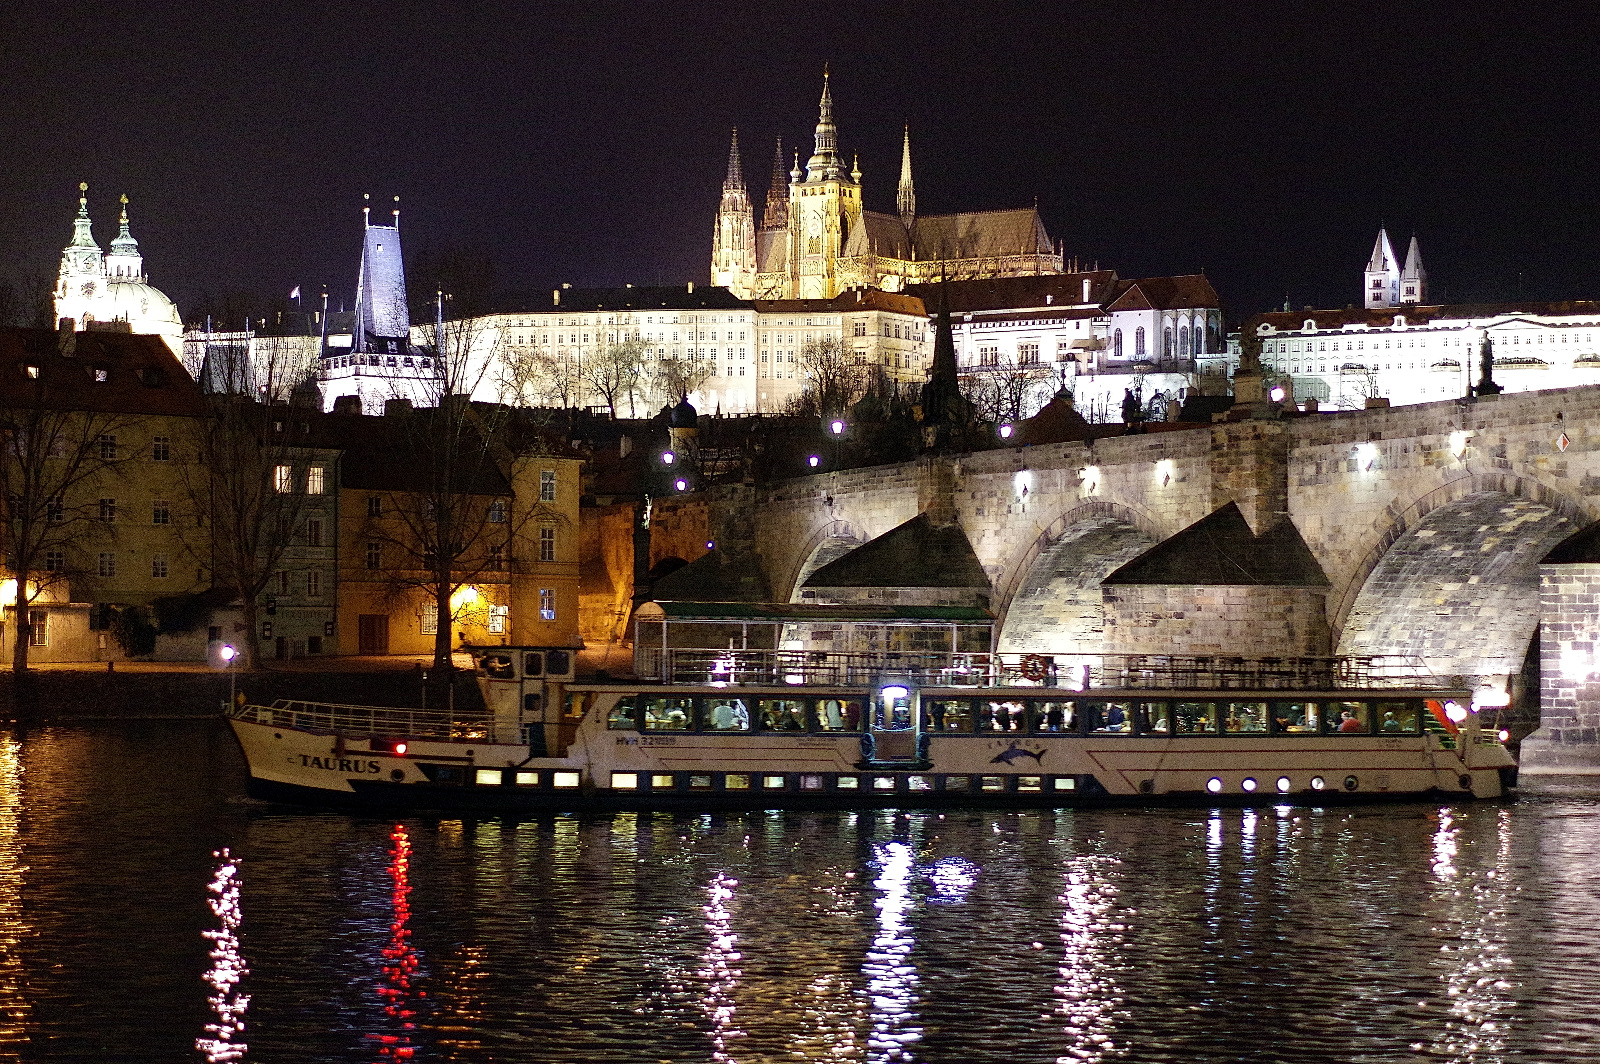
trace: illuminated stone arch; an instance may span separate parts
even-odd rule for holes
[[[998,651],[1060,653],[1098,650],[1102,648],[1104,609],[1099,584],[1111,572],[1160,541],[1164,534],[1144,515],[1119,503],[1091,499],[1065,511],[1050,523],[1002,579],[996,598]]]
[[[783,581],[774,586],[774,590],[787,589],[781,601],[799,601],[801,589],[812,573],[866,542],[866,537],[855,527],[842,520],[835,520],[827,523],[812,533],[795,556],[799,561]]]

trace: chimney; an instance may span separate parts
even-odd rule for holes
[[[362,400],[360,395],[347,395],[337,397],[334,401],[333,414],[359,416],[362,412]]]
[[[553,305],[559,307],[560,303],[560,289],[555,289],[553,292]]]
[[[393,398],[385,400],[384,408],[384,416],[403,416],[412,412],[412,405],[411,400],[404,398]]]
[[[1090,302],[1091,298],[1091,280],[1085,277],[1082,282],[1082,302],[1086,304]]]
[[[687,282],[686,291],[688,294],[692,294],[694,290],[694,282],[690,281],[691,282]]]

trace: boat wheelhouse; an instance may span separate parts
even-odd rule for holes
[[[508,811],[931,804],[1060,804],[1157,801],[1314,802],[1428,796],[1495,797],[1515,781],[1515,765],[1498,734],[1474,713],[1469,691],[1427,678],[1414,660],[1376,658],[998,654],[989,649],[987,612],[971,607],[655,603],[639,610],[634,678],[624,682],[576,682],[571,651],[534,647],[479,647],[473,654],[486,712],[463,718],[429,711],[289,702],[234,707],[229,714],[250,766],[252,794],[264,798],[347,805]]]

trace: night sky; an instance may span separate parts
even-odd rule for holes
[[[1594,6],[1332,3],[963,3],[938,0],[687,4],[102,2],[24,0],[3,6],[0,67],[0,276],[54,275],[83,179],[102,246],[114,235],[116,196],[126,190],[150,278],[186,312],[228,290],[282,297],[294,285],[349,301],[357,270],[361,193],[402,198],[406,250],[465,248],[493,258],[500,289],[542,294],[554,286],[705,281],[730,126],[738,125],[759,221],[775,135],[809,155],[824,61],[831,66],[841,151],[860,155],[868,208],[893,212],[902,122],[911,124],[920,214],[1041,204],[1049,231],[1071,255],[1135,276],[1206,270],[1233,318],[1283,303],[1342,306],[1360,297],[1360,274],[1381,221],[1400,250],[1418,233],[1437,299],[1600,298],[1600,143]]]

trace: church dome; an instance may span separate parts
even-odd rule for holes
[[[160,335],[175,353],[181,353],[183,326],[178,310],[172,300],[159,290],[144,282],[111,280],[105,284],[104,295],[94,308],[96,320],[127,321],[133,333]]]

